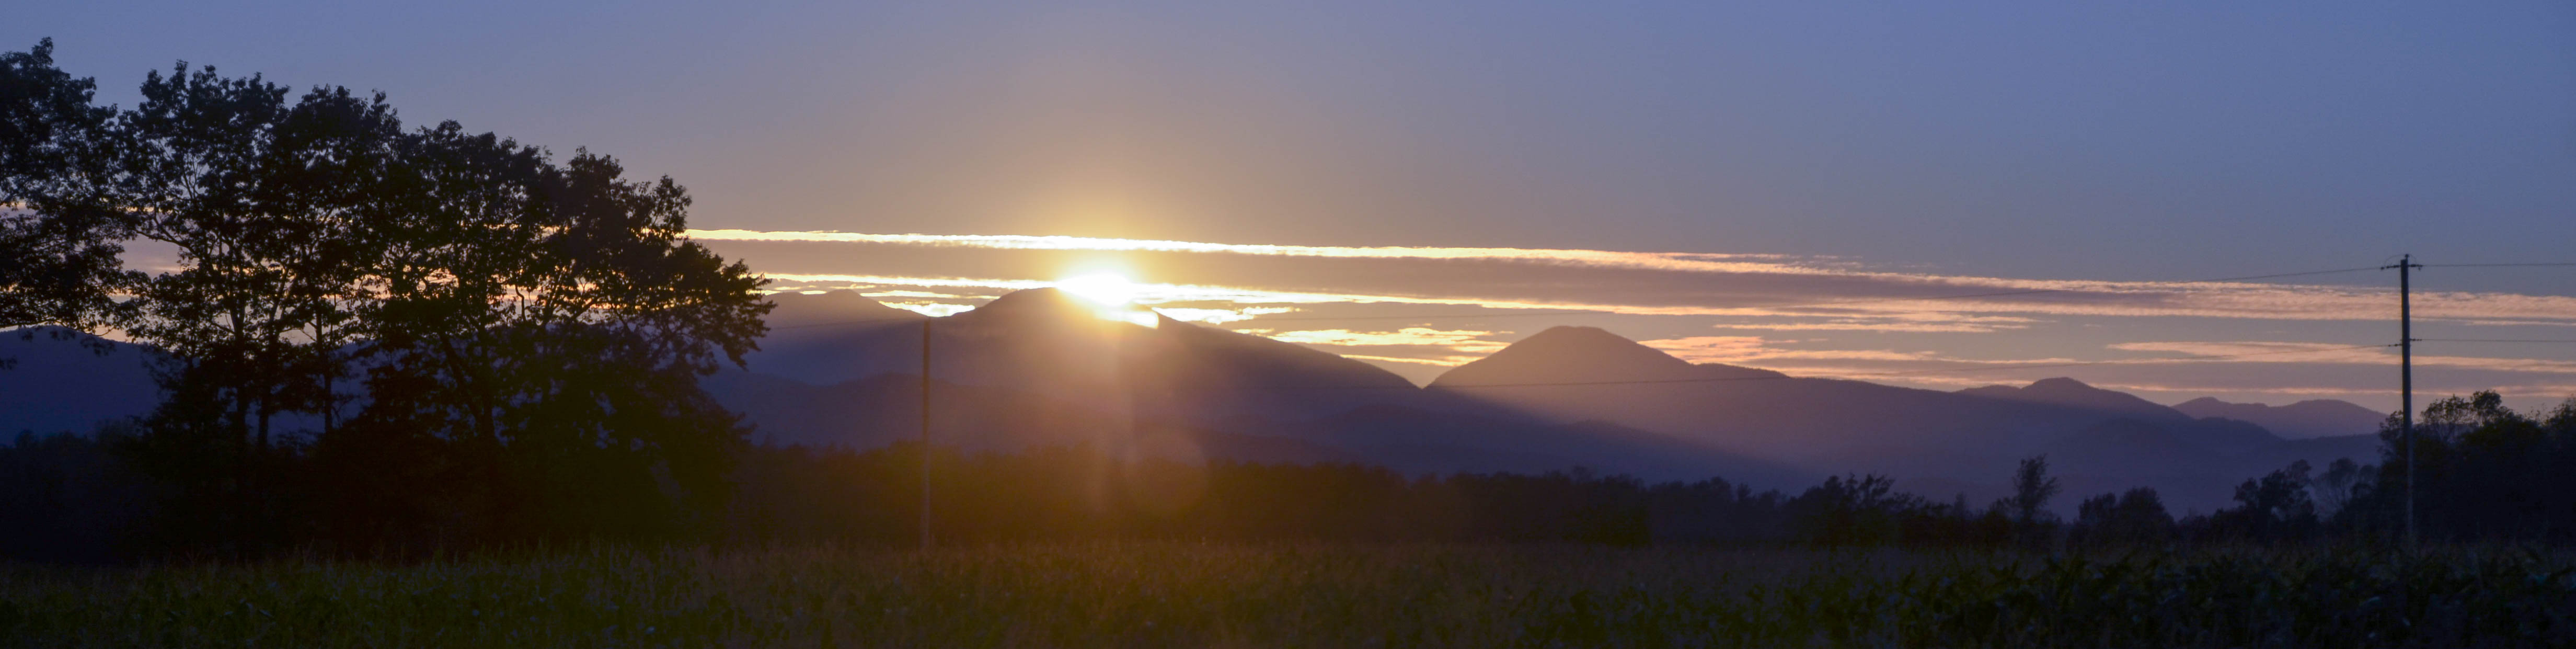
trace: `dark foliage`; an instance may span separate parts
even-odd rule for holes
[[[2080,546],[2152,546],[2169,542],[2176,535],[2176,524],[2155,490],[2140,488],[2116,495],[2104,494],[2083,501],[2078,508],[2078,518],[2069,530],[2070,542]]]
[[[182,64],[144,79],[141,103],[129,110],[89,105],[94,83],[52,69],[50,40],[28,52],[0,54],[0,202],[0,328],[46,323],[84,330],[109,324],[158,351],[164,403],[130,431],[82,448],[136,477],[150,515],[133,519],[122,544],[128,552],[245,555],[298,546],[405,549],[587,538],[675,538],[705,531],[722,508],[741,426],[699,389],[698,378],[747,353],[764,330],[759,278],[684,238],[688,194],[672,180],[630,181],[616,160],[584,151],[558,163],[546,151],[448,124],[406,132],[383,96],[323,86],[290,101],[287,87]],[[123,270],[116,254],[135,239],[175,249],[177,266],[149,274]],[[62,483],[31,469],[10,478]],[[20,514],[53,517],[31,503]]]
[[[475,458],[478,447],[447,444],[363,419],[294,452],[271,454],[259,470],[271,480],[255,519],[236,518],[222,502],[228,471],[187,461],[206,437],[142,434],[118,426],[90,436],[28,437],[0,451],[0,484],[27,485],[0,515],[16,525],[0,546],[18,557],[87,560],[178,554],[218,554],[265,547],[364,555],[409,555],[502,542],[552,539],[758,543],[820,541],[882,545],[914,544],[919,528],[922,448],[914,443],[866,451],[752,447],[733,449],[723,503],[656,497],[672,491],[669,475],[605,450]],[[1283,465],[1121,458],[1086,448],[1051,448],[1004,454],[935,453],[931,459],[934,530],[942,543],[1139,539],[1258,541],[1499,541],[1639,545],[1656,544],[2000,547],[2015,536],[2006,516],[1890,492],[1883,476],[1836,477],[1793,498],[1716,479],[1654,484],[1584,471],[1408,477],[1382,468],[1347,464]]]
[[[1654,484],[1577,470],[1540,475],[1476,474],[1410,477],[1377,467],[1344,464],[1274,465],[1127,457],[1085,448],[1050,448],[1011,453],[956,454],[942,449],[931,458],[934,529],[942,544],[1127,539],[1262,541],[1526,541],[1634,545],[2009,547],[2141,548],[2189,544],[2298,543],[2333,538],[2383,540],[2368,513],[2383,494],[2370,484],[2341,512],[2320,513],[2305,466],[2295,465],[2242,484],[2237,506],[2176,522],[2152,489],[2086,499],[2069,525],[2036,529],[2015,522],[2011,503],[1977,512],[1962,502],[1938,503],[1895,491],[1883,476],[1836,476],[1793,497],[1716,480]],[[691,502],[676,495],[669,473],[637,470],[602,447],[517,460],[472,457],[479,447],[451,444],[362,418],[334,435],[276,457],[280,495],[257,543],[364,553],[433,549],[497,540],[603,538],[757,543],[822,541],[897,546],[913,544],[920,520],[921,446],[909,444],[863,451],[764,447],[732,448],[722,503]],[[205,549],[209,540],[171,533],[223,524],[195,517],[218,507],[159,509],[135,506],[152,494],[222,494],[171,482],[220,483],[222,471],[178,468],[205,449],[153,446],[189,440],[117,429],[91,437],[30,438],[0,453],[0,480],[40,495],[16,502],[6,515],[25,530],[68,525],[110,538],[93,555]],[[26,556],[81,557],[41,539],[13,539],[9,548]],[[533,525],[549,534],[518,536],[462,526]],[[506,494],[525,497],[478,515]],[[2024,472],[2027,484],[2047,484],[2045,473]],[[2559,412],[2541,421],[2546,428],[2568,419]]]
[[[119,315],[119,305],[109,296],[136,277],[121,270],[117,257],[124,249],[114,236],[120,215],[108,181],[116,163],[117,135],[110,127],[117,111],[91,104],[95,81],[71,77],[54,66],[50,38],[25,52],[0,52],[0,328],[50,323],[87,331]]]
[[[2576,398],[2543,412],[2520,413],[2503,406],[2500,394],[2487,390],[2466,397],[2452,396],[2427,405],[2416,423],[2412,458],[2418,534],[2433,540],[2532,540],[2564,543],[2576,539],[2576,473],[2567,468],[2576,465]],[[2332,514],[2336,525],[2386,538],[2402,533],[2405,512],[2408,458],[2396,414],[2382,427],[2383,458],[2375,470],[2364,466],[2362,479],[2350,487],[2350,503]]]

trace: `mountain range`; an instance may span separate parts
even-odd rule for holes
[[[2376,412],[2340,401],[2307,401],[2279,407],[2201,399],[2171,407],[2064,378],[1947,392],[1785,374],[1755,368],[1688,362],[1598,328],[1556,326],[1417,386],[1378,367],[1304,346],[1155,316],[1145,325],[1053,289],[1014,291],[972,311],[934,319],[849,292],[773,295],[772,330],[742,366],[706,378],[708,392],[752,423],[757,442],[866,449],[921,436],[921,391],[928,383],[933,442],[982,452],[1081,443],[1136,456],[1257,462],[1350,462],[1382,465],[1408,472],[1536,472],[1582,468],[1655,480],[1719,477],[1758,488],[1798,489],[1830,474],[1875,473],[1897,478],[1899,488],[1942,500],[1960,494],[1977,503],[2000,496],[2018,459],[2044,453],[2067,488],[2060,510],[2082,496],[2139,486],[2155,487],[2176,510],[2211,511],[2228,503],[2236,483],[2298,460],[2376,462]],[[156,401],[143,347],[36,334],[0,338],[0,358],[17,358],[17,367],[0,371],[0,430],[83,430],[99,420],[143,414]],[[925,342],[929,345],[930,381],[921,379]]]

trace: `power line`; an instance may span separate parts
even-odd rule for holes
[[[2563,267],[2576,266],[2576,262],[2535,262],[2531,263],[2479,263],[2457,264],[2425,264],[2420,266],[2430,268],[2451,267],[2455,268],[2462,267]]]
[[[2576,343],[2576,339],[2465,339],[2443,338],[2417,338],[2416,341],[2437,342],[2493,343]]]

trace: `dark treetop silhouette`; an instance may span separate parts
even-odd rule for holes
[[[290,102],[284,86],[177,65],[169,76],[149,74],[135,109],[88,107],[89,82],[51,69],[49,43],[8,58],[8,197],[19,204],[0,224],[13,258],[33,249],[25,276],[0,277],[8,325],[113,326],[160,353],[156,374],[167,397],[129,441],[135,463],[170,484],[168,538],[220,537],[227,546],[255,545],[278,523],[299,515],[280,493],[321,480],[370,528],[500,539],[675,525],[722,500],[725,467],[742,431],[698,389],[696,378],[747,352],[764,329],[758,277],[682,238],[688,195],[672,181],[628,182],[615,160],[583,151],[558,164],[544,150],[449,123],[406,131],[381,94],[366,98],[339,87],[319,87]],[[114,268],[114,254],[124,240],[152,241],[176,250],[176,267],[135,273]],[[313,435],[289,440],[276,427],[283,417],[317,422]]]

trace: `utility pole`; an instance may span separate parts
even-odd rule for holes
[[[2402,257],[2399,264],[2382,268],[2394,268],[2400,271],[2401,381],[2401,429],[2402,451],[2406,464],[2405,531],[2407,546],[2414,547],[2417,540],[2416,517],[2416,461],[2414,451],[2414,422],[2412,402],[2411,352],[2413,340],[2411,333],[2410,271],[2423,266],[2411,263],[2411,254]]]
[[[931,323],[934,318],[925,318],[921,324],[921,374],[920,379],[921,409],[921,495],[919,528],[921,548],[926,551],[933,547],[931,497],[931,382]]]

